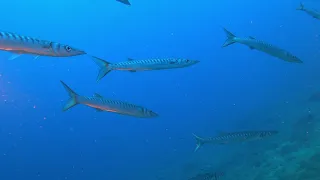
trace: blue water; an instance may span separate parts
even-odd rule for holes
[[[194,153],[195,142],[192,132],[203,136],[213,136],[219,131],[278,129],[285,128],[277,123],[269,123],[266,112],[260,114],[258,119],[247,118],[252,113],[259,113],[280,103],[302,102],[319,84],[318,70],[319,62],[319,36],[320,22],[302,12],[294,10],[301,1],[281,1],[271,0],[267,1],[245,0],[240,1],[224,0],[211,1],[169,0],[154,1],[144,0],[131,0],[131,7],[112,0],[104,1],[97,0],[67,1],[12,0],[1,2],[1,30],[12,32],[71,45],[110,62],[119,62],[131,58],[136,59],[178,57],[200,60],[199,64],[183,69],[131,73],[115,71],[110,73],[98,84],[95,80],[99,69],[87,55],[67,58],[40,57],[37,61],[31,55],[24,55],[13,61],[9,61],[10,53],[1,52],[0,71],[1,113],[0,130],[0,179],[7,180],[105,180],[146,179],[150,180],[159,178],[176,179],[182,176],[180,167],[201,157],[214,159],[224,151],[228,152],[231,148],[203,147],[198,153]],[[62,112],[62,106],[69,97],[61,85],[60,80],[64,81],[79,94],[89,96],[96,92],[106,97],[127,101],[144,106],[157,112],[160,116],[154,119],[142,119],[104,112],[99,113],[92,109],[81,105],[77,106],[66,112]],[[305,64],[291,64],[238,44],[221,48],[226,38],[222,26],[239,36],[252,36],[284,48],[302,59]],[[320,3],[310,0],[305,2],[308,6],[320,9]],[[226,174],[229,168],[223,168]],[[233,150],[239,146],[231,146]]]

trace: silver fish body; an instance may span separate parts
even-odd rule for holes
[[[299,63],[303,63],[300,59],[289,52],[285,50],[270,44],[263,41],[258,40],[252,37],[247,38],[243,38],[237,37],[226,29],[224,29],[225,32],[227,36],[227,39],[223,46],[224,47],[225,47],[234,43],[239,43],[247,46],[251,49],[255,49],[273,56],[288,62]]]
[[[136,60],[130,60],[113,64],[109,65],[112,70],[117,70],[134,71],[138,71],[157,70],[166,69],[181,68],[189,66],[194,64],[198,62],[199,61],[193,61],[186,59],[166,58],[168,59],[156,59]]]
[[[318,10],[306,9],[302,3],[300,3],[300,6],[296,9],[299,10],[304,11],[305,12],[314,18],[318,19],[319,21],[320,19],[320,12],[316,11]]]
[[[108,73],[113,70],[120,70],[134,72],[138,71],[159,70],[167,69],[182,68],[190,66],[195,64],[199,62],[200,61],[178,58],[172,58],[156,59],[152,59],[138,60],[128,59],[128,61],[121,62],[112,64],[102,59],[95,57],[93,57],[94,62],[100,67],[100,70],[97,79],[97,81],[101,80]]]
[[[50,41],[45,40],[41,40],[39,39],[26,36],[19,35],[14,33],[6,32],[0,32],[0,50],[8,51],[17,54],[30,54],[42,56],[64,57],[80,55],[86,54],[84,51],[74,48],[70,46]]]
[[[202,138],[194,134],[193,135],[195,138],[197,143],[195,144],[197,145],[195,151],[196,151],[204,144],[210,143],[213,144],[226,144],[236,142],[240,142],[258,140],[263,139],[267,137],[272,136],[279,133],[278,132],[278,131],[273,130],[271,131],[244,131],[240,132],[224,133],[220,133],[220,135],[213,137],[206,138]]]
[[[63,82],[61,81],[62,84],[68,93],[70,97],[63,109],[63,111],[65,111],[69,109],[78,104],[82,104],[96,109],[98,111],[104,111],[111,112],[119,114],[131,116],[143,118],[153,118],[158,116],[158,114],[144,107],[133,104],[127,102],[109,99],[105,98],[98,94],[96,94],[92,97],[89,97],[81,96],[76,93],[68,86]]]

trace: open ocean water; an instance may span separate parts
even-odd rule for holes
[[[320,180],[320,2],[313,0],[258,1],[254,0],[205,0],[201,1],[187,0],[163,0],[159,1],[130,0],[130,5],[114,0],[45,1],[33,0],[1,1],[0,58],[0,180],[200,180]],[[103,64],[100,68],[114,68],[97,83],[99,69],[92,56],[102,59],[111,64]],[[66,57],[55,57],[59,51],[68,50],[69,46],[87,52],[83,55]],[[224,28],[236,36],[233,45],[222,47],[227,38]],[[182,68],[158,69],[182,65],[193,60],[198,62]],[[63,111],[68,99],[79,105]],[[60,81],[69,86],[77,95],[70,93],[71,99]],[[199,149],[195,151],[197,141],[192,134],[201,137]],[[279,56],[301,61],[304,63],[287,62]],[[35,59],[40,52],[54,55],[41,55]],[[300,3],[305,7],[299,11]],[[143,119],[137,115],[149,116]],[[36,48],[37,52],[29,53]]]

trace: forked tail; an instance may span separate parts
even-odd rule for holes
[[[66,111],[74,106],[78,104],[77,99],[77,98],[79,95],[74,92],[71,88],[62,81],[60,79],[60,81],[64,87],[68,94],[70,98],[69,99],[63,108],[63,111]]]
[[[224,31],[227,37],[226,41],[225,42],[222,47],[226,47],[236,42],[235,40],[234,40],[236,36],[225,28],[223,28]]]
[[[205,143],[204,139],[194,134],[193,135],[196,140],[196,147],[194,151],[195,152]]]
[[[300,6],[296,9],[299,10],[304,10],[304,6],[302,2],[300,2]]]
[[[99,81],[113,69],[110,68],[110,64],[112,64],[100,58],[92,56],[93,60],[99,67],[100,68],[99,71],[97,78],[97,82]]]
[[[117,1],[130,6],[132,4],[128,1],[130,0],[117,0]]]

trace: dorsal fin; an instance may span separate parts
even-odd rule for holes
[[[254,37],[250,36],[248,37],[251,39],[256,39]]]
[[[130,58],[126,59],[129,61],[133,61],[135,59]]]
[[[101,94],[95,93],[94,92],[94,97],[103,98],[103,96],[99,95]]]

